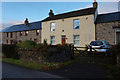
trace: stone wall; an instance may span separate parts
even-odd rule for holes
[[[37,63],[52,62],[63,62],[71,59],[72,58],[71,54],[71,50],[70,47],[68,47],[64,49],[61,50],[61,48],[59,51],[57,47],[48,47],[46,51],[44,48],[44,51],[40,49],[37,51],[31,49],[19,48],[18,51],[19,56],[20,54],[20,59],[23,60],[29,61]]]
[[[115,43],[115,29],[113,29],[113,26],[118,26],[119,22],[117,21],[115,22],[101,23],[97,23],[96,26],[96,40],[105,40],[109,42],[109,43],[114,45]]]

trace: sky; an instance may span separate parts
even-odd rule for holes
[[[7,27],[18,24],[23,24],[23,23],[26,17],[27,18],[28,18],[30,23],[31,22],[40,21],[46,18],[47,17],[48,17],[49,10],[52,9],[54,13],[55,14],[59,14],[63,13],[77,10],[87,8],[92,7],[92,3],[94,2],[86,2],[88,1],[84,2],[13,2],[15,1],[8,2],[7,0],[3,2],[2,3],[2,28],[0,28],[0,30]],[[118,11],[118,2],[98,2],[98,10],[99,14],[102,14],[114,12]]]

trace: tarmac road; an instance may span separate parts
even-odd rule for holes
[[[21,67],[14,65],[2,62],[2,78],[63,78],[61,77],[56,75],[48,74],[50,73],[41,72],[36,70],[32,70],[27,68]]]

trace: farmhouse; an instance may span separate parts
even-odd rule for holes
[[[91,41],[96,40],[105,40],[114,45],[120,42],[120,11],[111,13],[103,14],[98,14],[98,4],[95,0],[93,3],[93,7],[88,8],[70,12],[54,15],[53,10],[50,10],[49,15],[50,16],[41,21],[30,23],[29,23],[27,18],[24,23],[25,24],[15,25],[14,25],[3,31],[3,44],[12,44],[15,42],[21,42],[25,40],[32,40],[36,42],[37,43],[43,43],[45,39],[49,45],[50,43],[51,45],[72,43],[76,46],[80,46],[83,47],[91,42]]]
[[[70,12],[56,15],[55,16],[52,10],[50,10],[49,15],[50,16],[43,20],[42,21],[42,43],[45,40],[47,40],[48,43],[53,45],[60,44],[72,43],[76,46],[85,46],[85,44],[89,44],[91,42],[89,41],[95,40],[96,36],[95,35],[95,27],[96,27],[95,23],[97,15],[97,2],[94,2],[93,5],[93,7],[80,10]]]

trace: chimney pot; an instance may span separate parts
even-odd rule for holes
[[[95,1],[97,0],[94,0],[93,4],[93,8],[97,9],[98,5],[99,4]]]
[[[54,14],[52,10],[51,9],[49,13],[49,17],[55,16],[54,15]]]
[[[26,19],[24,22],[24,25],[29,26],[29,22],[27,18]]]

